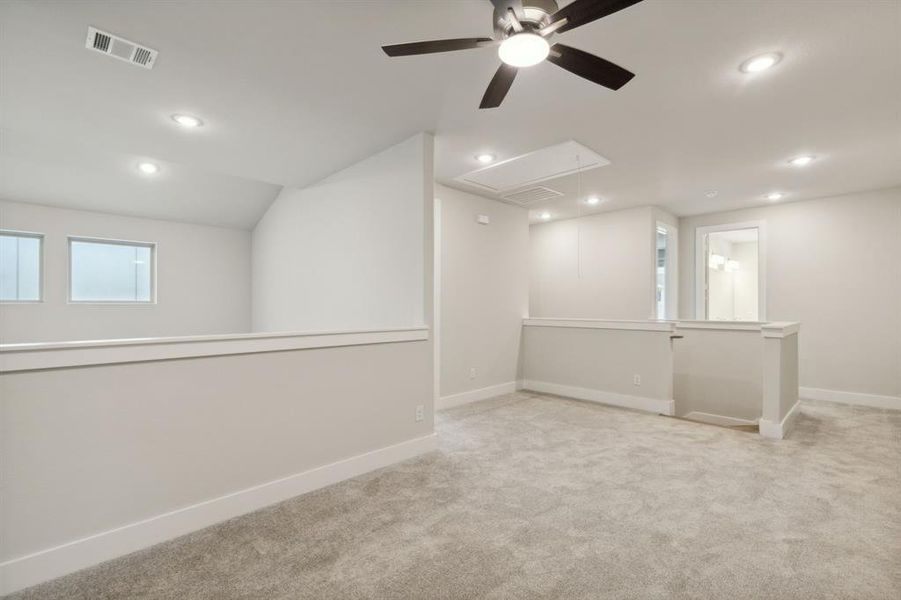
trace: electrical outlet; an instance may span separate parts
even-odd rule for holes
[[[424,406],[422,405],[418,405],[416,406],[415,415],[415,420],[416,422],[420,422],[424,420]]]
[[[475,367],[471,367],[473,368],[470,368],[470,373],[469,375],[470,379],[475,379],[477,376],[477,370]]]
[[[636,374],[633,377],[633,385],[636,386],[640,386],[641,384],[641,379],[640,375]]]

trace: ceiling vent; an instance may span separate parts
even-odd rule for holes
[[[609,165],[610,161],[591,149],[573,140],[544,148],[491,165],[456,177],[457,181],[478,187],[484,190],[501,195],[512,191],[534,186],[539,183],[578,172]]]
[[[564,195],[560,192],[543,186],[536,186],[511,193],[502,195],[504,200],[526,207],[536,203],[553,199]]]
[[[156,50],[145,47],[110,33],[99,30],[93,27],[89,27],[86,42],[86,47],[91,50],[149,69],[153,67],[158,54]]]

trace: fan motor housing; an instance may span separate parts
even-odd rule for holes
[[[550,24],[550,17],[559,9],[556,0],[522,0],[523,12],[523,18],[520,20],[522,25],[528,30],[535,30],[540,29]],[[513,31],[513,27],[507,11],[494,10],[494,22],[496,31],[506,37],[510,35]]]

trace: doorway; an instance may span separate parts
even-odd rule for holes
[[[696,251],[696,277],[697,287],[696,318],[701,320],[724,321],[761,321],[765,319],[764,270],[765,240],[763,223],[753,222],[698,228]]]
[[[678,318],[677,307],[677,229],[668,223],[656,222],[654,286],[655,291],[653,315],[651,319],[666,320],[673,320]]]

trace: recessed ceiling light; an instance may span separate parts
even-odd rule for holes
[[[158,165],[154,163],[150,162],[140,162],[137,166],[138,169],[142,174],[151,175],[158,173],[160,169]]]
[[[492,154],[488,153],[482,153],[475,156],[477,161],[483,164],[488,164],[494,161],[496,157]]]
[[[741,64],[740,69],[742,72],[749,73],[755,73],[766,70],[777,64],[781,59],[781,55],[777,53],[769,53],[750,58]]]
[[[502,42],[498,50],[499,58],[506,64],[516,67],[527,67],[535,65],[541,62],[548,56],[550,47],[547,41],[541,36],[534,33],[519,33],[511,36]]]
[[[543,220],[547,220],[551,217],[550,213],[546,212],[542,212],[539,216],[539,218]]]
[[[719,191],[715,190],[710,190],[704,193],[704,195],[708,198],[713,198],[717,196]]]
[[[802,155],[791,159],[788,161],[790,165],[797,166],[805,166],[811,163],[814,159],[814,157],[809,155]]]
[[[199,127],[203,125],[203,121],[199,118],[195,116],[184,114],[175,114],[170,118],[174,121],[181,126],[187,128],[194,128]]]
[[[775,202],[783,198],[784,194],[780,192],[772,192],[768,194],[767,193],[766,198],[767,200]]]
[[[586,203],[593,206],[599,204],[601,199],[597,196],[591,196],[586,199]]]

